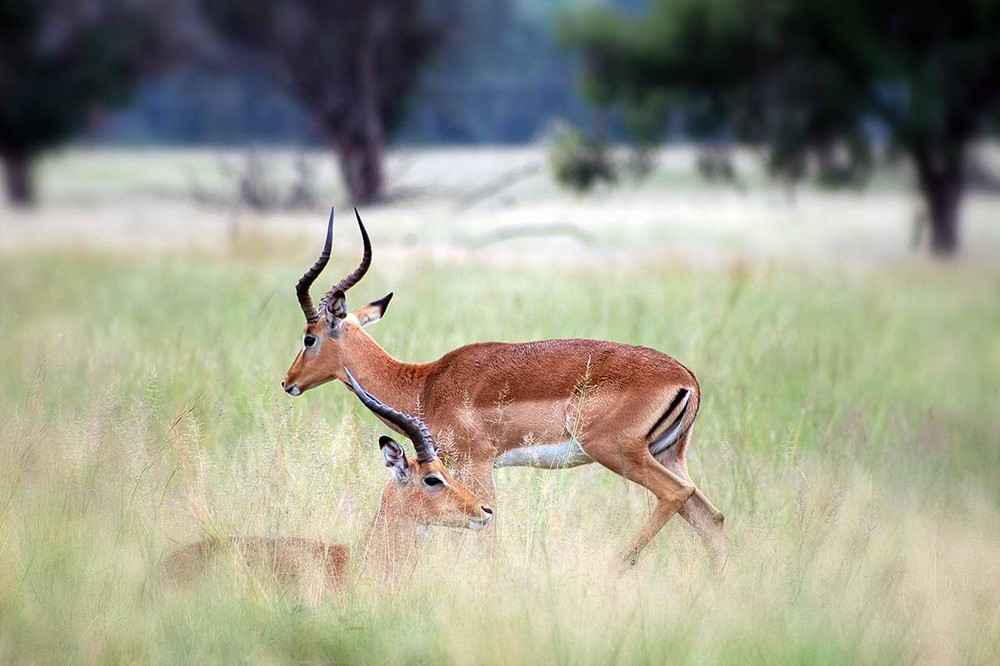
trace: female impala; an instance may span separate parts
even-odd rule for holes
[[[363,328],[382,318],[392,294],[348,313],[344,293],[362,279],[371,264],[371,243],[355,209],[364,245],[363,259],[355,271],[331,287],[316,310],[308,290],[331,257],[333,215],[331,211],[324,248],[317,262],[300,279],[295,290],[306,321],[302,347],[281,384],[292,397],[334,379],[346,380],[345,367],[397,408],[411,412],[419,411],[435,433],[450,433],[444,449],[461,460],[470,485],[493,499],[492,468],[505,466],[570,467],[595,461],[651,491],[658,500],[654,510],[622,557],[631,562],[677,511],[699,532],[718,572],[724,562],[723,516],[692,483],[686,467],[686,450],[700,402],[700,388],[692,372],[672,358],[653,349],[606,341],[570,339],[515,343],[486,342],[462,346],[429,363],[405,363],[391,357]]]
[[[492,509],[481,502],[472,491],[454,479],[439,461],[435,442],[425,424],[417,417],[392,409],[363,389],[347,374],[354,392],[369,409],[408,437],[413,444],[417,459],[410,461],[400,445],[388,436],[380,437],[379,442],[384,464],[393,471],[393,480],[387,483],[381,494],[379,506],[367,529],[361,548],[362,565],[375,564],[386,574],[403,565],[412,553],[420,526],[440,525],[478,530],[487,527],[493,516]],[[317,592],[341,588],[345,580],[349,554],[346,546],[299,538],[228,537],[220,539],[207,539],[174,551],[164,563],[164,575],[176,582],[189,582],[218,556],[235,556],[253,569],[268,570],[282,580],[297,582]]]

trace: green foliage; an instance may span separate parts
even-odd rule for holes
[[[132,9],[133,3],[115,0],[93,2],[85,12],[73,0],[18,0],[0,3],[0,153],[29,157],[66,141],[84,129],[96,110],[119,105],[127,100],[134,84],[156,49],[155,29],[148,16]]]
[[[564,122],[558,122],[553,125],[545,140],[547,159],[554,178],[561,186],[579,192],[587,192],[602,182],[612,186],[618,181],[617,170],[605,142],[586,138],[573,126]]]
[[[359,108],[362,94],[374,83],[377,87],[376,104],[380,119],[389,130],[397,125],[405,103],[419,78],[417,74],[443,33],[442,17],[434,11],[435,3],[418,0],[393,0],[381,3],[359,2],[355,0],[293,0],[277,3],[266,0],[203,0],[204,13],[211,26],[243,51],[242,55],[260,62],[328,129],[345,124],[356,126],[366,121]]]
[[[289,0],[281,3],[268,0],[203,0],[204,14],[216,31],[246,58],[258,63],[308,111],[323,136],[336,144],[345,179],[357,201],[379,199],[383,193],[382,152],[388,134],[399,124],[405,105],[419,80],[419,72],[444,33],[448,4],[414,0],[394,0],[378,3],[355,0]]]
[[[448,30],[420,71],[403,107],[401,123],[388,129],[393,141],[408,144],[471,144],[522,143],[538,141],[551,117],[562,117],[581,123],[589,117],[588,106],[575,89],[576,57],[561,48],[554,36],[554,15],[561,7],[593,5],[591,0],[528,3],[504,0],[423,0],[426,7],[442,6]],[[102,128],[102,137],[115,142],[177,144],[262,144],[313,143],[323,135],[289,93],[247,61],[225,71],[192,67],[168,73],[142,86],[138,101]]]
[[[567,116],[575,120],[585,116],[587,110],[571,85],[573,58],[559,47],[552,35],[550,9],[541,3],[524,4],[510,0],[463,0],[457,4],[451,29],[438,55],[422,75],[423,85],[410,110],[405,137],[423,142],[466,143],[524,142],[537,140],[552,116]]]
[[[166,32],[153,19],[150,8],[158,3],[138,5],[127,0],[96,0],[83,7],[74,0],[17,0],[0,2],[0,159],[8,198],[12,204],[22,206],[34,203],[33,162],[39,153],[67,141],[84,130],[97,113],[127,101],[139,77],[150,65],[164,44],[160,36]]]
[[[688,111],[690,132],[717,138],[720,133],[768,147],[768,163],[776,174],[797,179],[806,173],[809,160],[824,162],[833,151],[845,155],[846,182],[857,183],[870,171],[873,141],[882,140],[913,158],[931,214],[943,229],[953,223],[961,188],[965,148],[1000,113],[1000,3],[977,0],[933,0],[915,4],[901,0],[872,3],[865,0],[822,0],[802,3],[782,0],[657,0],[647,14],[635,18],[602,11],[567,19],[562,32],[568,42],[582,47],[586,69],[585,91],[600,104],[615,100],[634,107],[653,93],[669,95]],[[829,164],[820,168],[826,181],[831,182]]]

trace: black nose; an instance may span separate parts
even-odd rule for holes
[[[493,509],[485,505],[481,507],[483,512],[489,515],[493,515]]]
[[[285,387],[285,383],[283,379],[281,382],[281,386],[284,390]]]

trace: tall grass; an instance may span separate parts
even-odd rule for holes
[[[160,255],[135,259],[74,253],[3,256],[0,272],[0,661],[272,661],[520,663],[948,663],[995,663],[1000,651],[1000,292],[996,272],[917,268],[857,273],[817,272],[781,263],[713,268],[640,266],[597,274],[581,268],[510,270],[428,263],[380,265],[352,295],[355,306],[395,288],[397,298],[372,334],[399,358],[426,361],[464,342],[586,335],[645,344],[673,354],[695,370],[706,393],[690,456],[693,477],[726,516],[731,558],[724,581],[713,584],[700,544],[684,522],[673,520],[632,570],[620,574],[614,556],[641,523],[652,504],[645,491],[596,466],[558,472],[514,469],[498,471],[497,537],[431,529],[415,569],[391,588],[370,577],[314,610],[293,593],[240,571],[209,578],[187,593],[165,588],[155,574],[169,549],[209,534],[297,535],[355,544],[388,474],[377,456],[378,424],[340,388],[331,384],[291,401],[277,385],[299,343],[300,317],[291,292],[302,258],[279,255],[263,263],[250,251],[237,256]]]

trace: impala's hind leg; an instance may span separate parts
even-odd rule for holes
[[[657,499],[657,503],[649,517],[629,546],[621,555],[626,564],[635,564],[640,553],[649,542],[663,527],[669,519],[683,507],[696,490],[692,483],[661,464],[650,454],[646,444],[639,438],[632,447],[596,446],[586,446],[586,451],[593,459],[614,472],[648,489]]]
[[[680,515],[695,529],[709,553],[713,574],[718,577],[722,575],[727,561],[727,551],[723,525],[724,517],[698,489],[679,511]]]
[[[679,511],[680,515],[695,529],[710,554],[713,572],[717,577],[722,574],[727,558],[725,537],[723,528],[724,516],[697,487],[694,493]],[[690,428],[679,440],[675,446],[657,456],[657,460],[681,478],[691,482],[691,478],[686,465],[685,451],[691,432]]]

